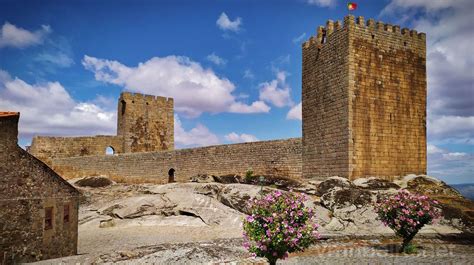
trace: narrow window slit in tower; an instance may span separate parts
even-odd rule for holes
[[[126,103],[123,99],[121,102],[122,103],[121,106],[122,104],[121,109],[121,114],[124,115],[125,113],[126,107]]]

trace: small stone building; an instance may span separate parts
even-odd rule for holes
[[[80,193],[45,164],[21,148],[17,145],[19,113],[13,112],[0,112],[0,259],[0,264],[6,264],[27,262],[77,254],[78,224],[78,210]]]

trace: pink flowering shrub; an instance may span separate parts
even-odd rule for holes
[[[385,225],[395,231],[396,235],[403,238],[403,242],[401,250],[403,252],[411,252],[408,250],[414,248],[409,244],[419,230],[426,224],[430,224],[435,219],[440,218],[440,210],[435,206],[439,203],[435,200],[432,200],[428,197],[424,195],[412,194],[405,190],[401,190],[397,195],[388,198],[379,203],[377,203],[375,208],[379,218],[383,223]]]
[[[278,258],[286,258],[288,254],[297,251],[302,251],[316,241],[319,237],[317,231],[318,225],[311,222],[311,218],[314,216],[312,209],[309,209],[304,206],[305,196],[291,193],[283,193],[279,191],[274,191],[263,198],[259,200],[255,199],[250,202],[251,214],[245,218],[243,222],[244,234],[244,247],[256,256],[267,258],[270,264],[275,264]]]

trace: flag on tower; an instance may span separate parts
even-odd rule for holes
[[[357,4],[353,2],[349,2],[347,5],[348,10],[351,11],[355,10],[357,8]]]

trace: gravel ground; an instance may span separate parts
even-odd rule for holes
[[[414,242],[418,246],[418,253],[414,254],[401,254],[397,252],[401,242],[393,239],[377,240],[340,240],[334,239],[321,242],[307,251],[291,255],[289,259],[281,262],[281,264],[474,264],[474,243],[472,239],[449,241],[437,239],[419,239]]]
[[[322,240],[304,252],[290,254],[288,259],[278,262],[278,264],[474,264],[474,243],[473,238],[453,239],[422,238],[414,241],[418,248],[418,254],[398,254],[398,248],[401,241],[393,238],[375,239],[354,239],[346,238],[331,238]],[[192,242],[172,243],[170,238],[155,241],[160,243],[136,247],[128,245],[119,246],[117,242],[109,241],[112,251],[95,251],[76,256],[39,262],[36,264],[88,264],[107,263],[130,264],[266,264],[265,260],[260,258],[252,259],[242,246],[242,239],[238,238],[230,239],[219,239],[208,241],[204,240]]]

